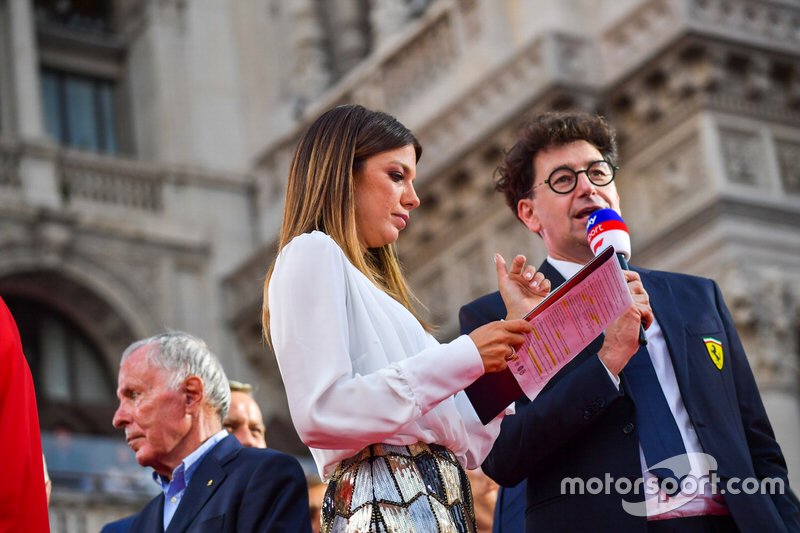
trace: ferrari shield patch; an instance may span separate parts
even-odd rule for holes
[[[712,337],[704,337],[703,340],[709,355],[713,363],[720,370],[722,370],[724,363],[724,353],[722,343],[718,340]]]

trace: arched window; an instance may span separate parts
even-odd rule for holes
[[[57,311],[35,300],[14,296],[4,298],[18,325],[24,351],[33,375],[39,409],[40,424],[43,430],[64,429],[80,433],[99,434],[116,434],[111,424],[116,402],[115,392],[116,378],[109,365],[92,341],[76,324]]]

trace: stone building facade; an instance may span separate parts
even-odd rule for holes
[[[103,522],[136,509],[153,491],[110,424],[119,354],[130,341],[171,327],[202,335],[220,355],[230,376],[255,383],[274,447],[303,456],[306,452],[293,432],[276,364],[260,334],[261,280],[273,257],[289,158],[300,131],[323,110],[340,103],[355,102],[390,112],[416,132],[425,147],[417,182],[422,205],[398,244],[413,285],[445,340],[456,336],[458,306],[493,288],[492,252],[523,252],[536,261],[543,259],[543,246],[518,223],[491,187],[492,172],[524,116],[535,111],[575,107],[603,113],[619,128],[621,169],[617,179],[626,219],[632,231],[635,264],[708,276],[719,281],[736,321],[795,482],[800,484],[800,413],[798,391],[800,317],[800,3],[794,0],[119,0],[98,1],[0,0],[0,292],[18,318],[37,385],[46,452],[56,485],[51,513],[54,531],[96,531]]]

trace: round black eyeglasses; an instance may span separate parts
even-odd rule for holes
[[[577,170],[577,171],[565,166],[555,169],[546,180],[532,187],[531,192],[538,187],[544,184],[548,185],[552,191],[558,194],[567,194],[573,191],[577,185],[579,174],[585,173],[590,182],[596,186],[600,187],[608,185],[614,180],[615,172],[620,168],[604,160],[591,162],[586,169]]]

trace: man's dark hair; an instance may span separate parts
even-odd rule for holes
[[[539,152],[548,148],[567,144],[575,141],[584,140],[596,147],[605,160],[615,165],[617,156],[616,134],[614,130],[602,116],[579,111],[566,112],[549,112],[534,116],[521,128],[518,141],[505,153],[505,157],[496,171],[495,190],[504,194],[507,204],[516,216],[518,200],[529,197],[535,179],[534,172],[534,158]]]

